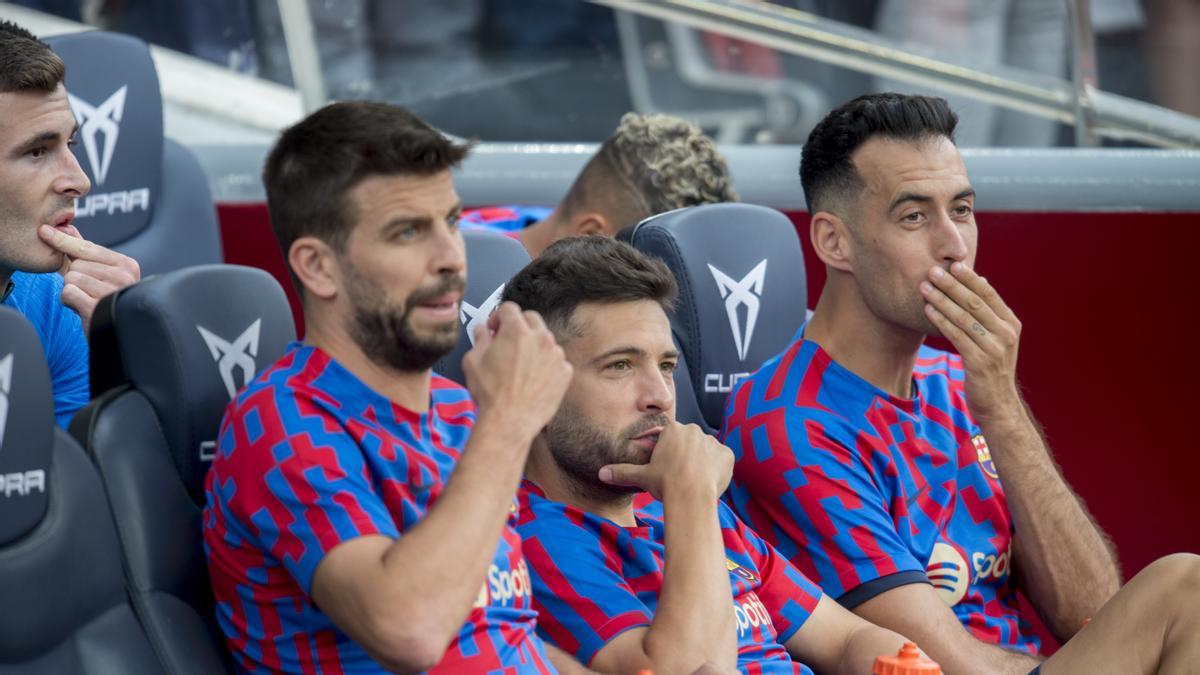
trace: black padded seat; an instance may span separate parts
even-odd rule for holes
[[[711,434],[720,431],[726,398],[736,382],[750,374],[788,345],[806,317],[807,291],[803,253],[794,226],[784,214],[771,208],[741,203],[721,203],[685,208],[650,217],[621,235],[641,251],[663,260],[675,275],[681,294],[671,321],[673,334],[687,366],[676,375],[677,419],[698,424]]]
[[[56,675],[118,673],[160,673],[164,671],[126,595],[118,537],[99,476],[79,445],[55,424],[50,379],[42,347],[32,326],[16,311],[0,306],[0,599],[0,674],[52,673]]]
[[[75,224],[86,238],[138,260],[143,277],[196,264],[217,263],[223,261],[219,226],[206,175],[192,151],[163,136],[163,106],[157,74],[147,44],[134,37],[100,30],[47,37],[46,41],[67,65],[66,87],[79,127],[74,153],[92,184],[90,193],[77,201]]]
[[[233,265],[204,265],[149,278],[102,300],[93,326],[92,363],[108,363],[108,368],[93,367],[93,392],[103,392],[73,418],[70,432],[84,444],[104,479],[119,533],[131,600],[159,655],[170,673],[221,673],[232,667],[215,619],[201,533],[204,479],[213,454],[221,416],[234,393],[281,356],[296,334],[285,292],[266,271]]]

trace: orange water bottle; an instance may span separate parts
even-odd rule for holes
[[[937,663],[921,655],[916,645],[911,642],[906,642],[896,656],[886,655],[877,657],[872,670],[872,675],[941,675],[941,670]]]

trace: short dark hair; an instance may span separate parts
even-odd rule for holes
[[[813,128],[803,148],[799,172],[802,187],[810,213],[831,208],[832,201],[848,204],[865,185],[852,160],[853,153],[871,138],[877,137],[914,142],[942,136],[953,142],[958,118],[943,98],[889,92],[863,95],[844,104],[831,112]]]
[[[65,79],[65,66],[60,57],[51,50],[49,46],[27,30],[10,21],[0,21],[0,93],[21,92],[53,92]]]
[[[625,113],[612,135],[607,138],[581,171],[563,199],[563,212],[573,214],[585,209],[600,209],[614,221],[618,229],[632,225],[650,216],[688,206],[738,200],[726,162],[713,141],[691,122],[671,115]]]
[[[304,236],[314,236],[326,242],[336,250],[342,251],[357,216],[348,193],[366,177],[397,175],[429,176],[458,165],[468,152],[470,144],[454,141],[402,107],[376,102],[350,101],[327,105],[283,132],[267,159],[263,173],[271,224],[286,259],[293,241]]]
[[[554,243],[509,281],[502,295],[503,301],[513,301],[523,309],[537,311],[561,343],[577,335],[569,325],[575,309],[581,304],[589,302],[610,303],[644,300],[656,301],[668,314],[672,312],[677,292],[677,284],[669,268],[661,261],[647,256],[626,243],[598,235],[565,238]]]

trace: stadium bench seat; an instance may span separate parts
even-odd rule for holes
[[[74,152],[91,182],[91,193],[77,200],[75,225],[86,238],[138,260],[144,276],[200,264],[223,261],[219,228],[206,176],[191,151],[163,136],[163,107],[157,74],[146,43],[132,37],[99,30],[51,37],[46,40],[66,64],[66,87],[79,127]]]
[[[57,675],[112,673],[160,673],[164,671],[126,596],[117,534],[99,475],[78,444],[55,424],[50,376],[38,336],[26,319],[11,308],[0,307],[0,600],[0,673],[53,673]]]
[[[638,249],[665,262],[679,283],[680,295],[671,324],[685,367],[676,371],[677,419],[687,423],[697,423],[709,433],[717,433],[722,423],[725,400],[733,385],[784,349],[805,319],[807,296],[804,258],[794,226],[784,214],[763,206],[725,202],[680,209],[648,218],[622,235]]]
[[[261,369],[278,359],[295,336],[292,315],[282,288],[269,274],[259,269],[230,265],[203,265],[149,278],[106,298],[98,305],[92,336],[93,391],[99,395],[73,418],[70,431],[86,448],[101,474],[116,519],[130,598],[157,652],[171,674],[228,672],[229,660],[214,617],[201,533],[205,474],[214,454],[220,419],[231,397]]]
[[[505,235],[485,230],[464,230],[463,235],[466,246],[468,281],[460,311],[461,326],[458,340],[453,350],[435,364],[433,371],[465,386],[465,377],[462,371],[461,360],[473,345],[473,330],[477,323],[484,322],[497,305],[505,284],[530,261],[530,257],[521,243]]]

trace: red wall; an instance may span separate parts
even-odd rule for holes
[[[1200,550],[1200,435],[1194,435],[1187,420],[1200,409],[1195,387],[1200,381],[1200,347],[1193,313],[1200,308],[1200,274],[1189,269],[1200,246],[1200,214],[1106,213],[988,213],[979,215],[980,239],[977,267],[998,290],[1024,324],[1017,372],[1028,402],[1042,425],[1067,479],[1117,545],[1126,578],[1165,553]],[[824,270],[808,247],[807,213],[790,213],[804,244],[811,305],[823,284]]]
[[[1019,374],[1029,403],[1044,427],[1067,478],[1117,545],[1127,578],[1158,557],[1176,551],[1200,552],[1200,438],[1190,427],[1190,415],[1200,413],[1194,383],[1200,382],[1200,355],[1194,317],[1200,297],[1200,273],[1189,268],[1200,249],[1200,214],[1108,213],[987,213],[980,214],[981,240],[977,265],[1024,322]],[[225,204],[218,206],[227,262],[259,266],[273,273],[289,292],[297,318],[300,309],[262,204]],[[791,213],[804,242],[812,305],[825,277],[807,245],[807,214]]]

